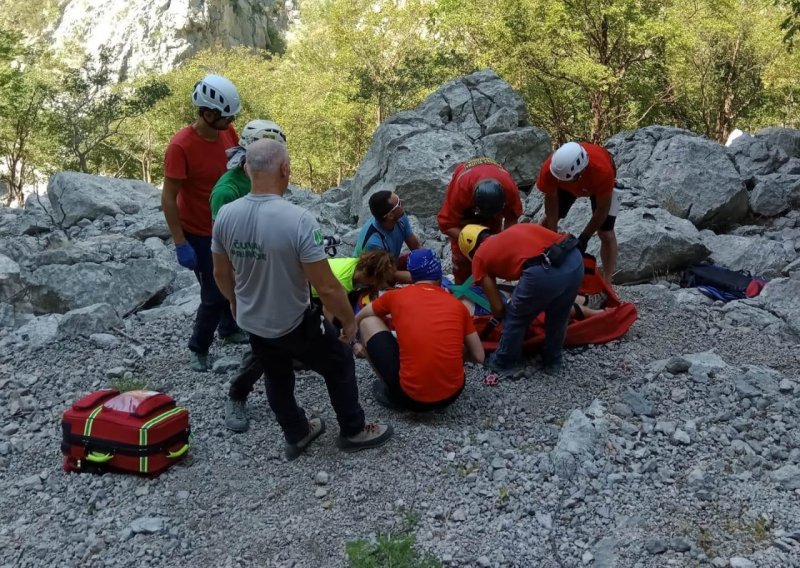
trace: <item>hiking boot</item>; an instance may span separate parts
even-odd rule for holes
[[[393,410],[405,410],[405,408],[393,401],[390,396],[387,390],[384,382],[378,379],[372,383],[372,392],[376,402],[383,407]]]
[[[288,461],[291,461],[297,458],[303,453],[310,443],[322,434],[325,430],[325,424],[323,420],[317,416],[308,420],[309,432],[306,436],[294,444],[287,443],[285,446],[285,455]]]
[[[198,353],[192,351],[190,354],[190,367],[193,371],[198,372],[207,372],[210,366],[208,354],[204,354]]]
[[[226,402],[225,411],[225,421],[226,427],[235,432],[241,433],[246,432],[249,428],[249,419],[246,410],[246,401],[229,398]]]
[[[220,341],[222,345],[241,344],[249,344],[249,334],[242,330],[238,330],[232,334],[224,337],[219,337]]]
[[[586,299],[585,306],[591,309],[598,310],[602,309],[606,307],[607,295],[605,292],[600,292],[600,293],[591,295],[587,294],[583,296]]]
[[[563,361],[560,357],[557,359],[549,359],[543,357],[542,360],[541,370],[546,374],[552,376],[557,376],[561,374],[564,369]]]
[[[344,437],[340,435],[338,441],[338,445],[341,450],[348,453],[366,449],[378,447],[386,443],[391,437],[393,433],[393,426],[376,423],[366,423],[361,432],[351,437]]]

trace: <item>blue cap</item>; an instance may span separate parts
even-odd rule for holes
[[[429,249],[418,249],[411,252],[408,258],[407,267],[410,273],[413,282],[424,280],[439,281],[442,277],[442,272],[441,261],[433,251]]]

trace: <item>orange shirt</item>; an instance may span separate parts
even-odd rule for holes
[[[508,171],[496,162],[487,158],[477,158],[457,165],[447,189],[444,203],[437,217],[439,228],[443,232],[453,228],[460,228],[476,221],[470,218],[474,216],[474,188],[477,183],[485,179],[495,179],[503,186],[505,198],[505,204],[501,214],[494,219],[489,228],[494,233],[499,232],[501,228],[501,221],[506,218],[507,224],[515,223],[522,214],[522,206],[517,185]]]
[[[211,210],[209,200],[212,189],[221,176],[227,171],[227,158],[225,150],[238,144],[238,138],[234,127],[230,124],[226,130],[220,131],[217,140],[212,142],[201,137],[192,126],[184,127],[175,134],[167,147],[164,163],[164,176],[183,181],[177,199],[181,226],[190,233],[200,236],[211,236],[212,230]]]
[[[580,143],[589,156],[589,163],[581,173],[577,181],[560,181],[550,171],[550,166],[552,159],[552,153],[546,160],[541,168],[536,184],[540,191],[544,193],[551,193],[561,189],[579,197],[610,195],[613,191],[616,173],[612,157],[604,147],[589,143]]]
[[[487,238],[474,254],[472,263],[473,279],[477,284],[485,276],[507,280],[518,280],[523,270],[522,266],[526,260],[540,255],[553,244],[562,240],[564,236],[537,224],[527,223],[521,223],[510,227],[502,232]]]
[[[476,331],[468,309],[457,299],[438,286],[427,284],[415,284],[405,287],[388,291],[371,303],[374,313],[382,318],[391,315],[393,325],[397,333],[400,357],[400,382],[402,390],[411,398],[419,402],[439,402],[452,396],[464,386],[465,379],[463,353],[464,337]]]

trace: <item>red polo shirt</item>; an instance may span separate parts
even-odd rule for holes
[[[397,333],[400,357],[400,386],[410,398],[419,402],[437,402],[445,400],[456,394],[464,385],[465,380],[463,354],[464,337],[476,331],[472,319],[464,304],[439,286],[428,284],[416,284],[402,288],[389,290],[371,303],[374,313],[382,318],[391,315],[393,325]]]
[[[211,236],[212,230],[211,210],[209,200],[212,189],[221,176],[227,171],[227,158],[225,150],[238,144],[238,137],[232,125],[220,132],[218,138],[214,142],[203,139],[191,125],[178,131],[171,140],[167,148],[164,161],[164,176],[183,181],[177,199],[181,225],[187,232],[200,236]]]
[[[522,266],[526,260],[540,255],[550,246],[565,237],[538,224],[522,223],[510,227],[500,233],[490,236],[482,243],[473,257],[472,270],[474,280],[477,284],[485,276],[507,280],[518,280],[523,270]]]
[[[522,206],[517,185],[509,172],[499,164],[488,158],[475,158],[457,166],[449,183],[443,205],[437,217],[439,228],[443,232],[453,228],[460,228],[469,222],[469,216],[473,214],[474,204],[474,187],[480,181],[486,179],[495,179],[502,185],[505,195],[505,204],[502,212],[489,227],[493,233],[501,231],[501,222],[504,218],[515,223],[522,214]]]
[[[560,181],[550,171],[550,166],[552,159],[552,153],[546,160],[541,168],[536,184],[540,191],[544,193],[550,193],[562,189],[578,197],[604,196],[612,194],[615,180],[615,170],[613,160],[610,154],[604,147],[589,143],[580,143],[589,156],[589,162],[576,181]]]

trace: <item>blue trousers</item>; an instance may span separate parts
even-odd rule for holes
[[[202,354],[207,354],[213,341],[215,332],[219,330],[220,337],[226,337],[235,333],[239,330],[230,310],[230,304],[217,287],[213,274],[213,263],[211,249],[211,237],[193,235],[185,232],[185,238],[195,251],[197,258],[197,265],[195,273],[201,288],[201,303],[197,311],[192,335],[189,342],[189,349],[194,352]]]
[[[541,264],[528,267],[523,271],[518,284],[506,308],[501,337],[498,348],[490,357],[489,364],[500,369],[509,369],[519,364],[522,354],[523,343],[530,324],[541,312],[545,312],[545,338],[542,358],[545,365],[560,362],[571,308],[580,287],[584,273],[583,259],[579,250],[575,249],[568,254],[561,266],[554,267]]]

